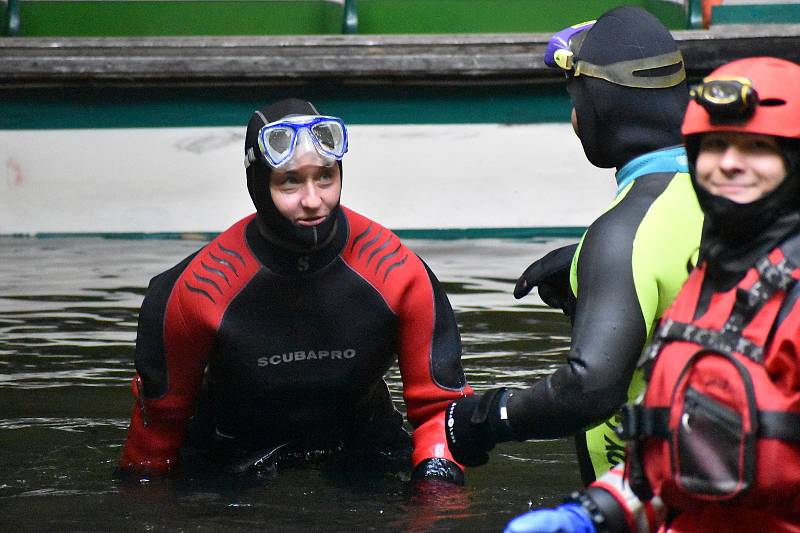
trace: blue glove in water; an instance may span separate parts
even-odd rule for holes
[[[530,511],[511,520],[502,533],[596,533],[596,530],[587,511],[577,504],[568,503],[553,509],[545,509]]]

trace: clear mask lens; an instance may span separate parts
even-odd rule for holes
[[[314,138],[319,144],[321,149],[328,152],[335,157],[341,158],[345,153],[341,150],[345,147],[344,138],[345,140],[343,126],[335,122],[322,122],[312,126],[311,131]]]
[[[280,127],[268,131],[266,138],[265,148],[271,162],[277,164],[285,159],[288,155],[292,147],[294,132],[291,128],[286,128]]]

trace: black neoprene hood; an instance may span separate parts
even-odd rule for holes
[[[577,114],[578,132],[586,156],[593,165],[603,168],[620,168],[636,157],[655,150],[681,144],[682,140],[680,128],[689,97],[685,81],[671,87],[652,89],[635,88],[613,84],[605,80],[586,76],[570,77],[568,88]],[[576,55],[576,59],[602,66],[620,62],[649,58],[677,51],[677,46],[670,33],[657,18],[645,10],[634,6],[623,6],[609,11],[602,15],[587,33]],[[653,70],[652,75],[669,74],[684,67],[680,65]]]
[[[273,201],[269,189],[270,176],[273,169],[263,160],[258,144],[258,133],[265,124],[293,115],[321,115],[312,103],[294,98],[279,101],[255,111],[250,117],[245,135],[244,154],[251,150],[256,157],[246,170],[248,191],[255,206],[262,235],[266,238],[301,250],[305,249],[312,250],[328,241],[335,228],[339,204],[334,208],[324,222],[314,227],[299,227],[279,213]],[[337,161],[341,170],[341,161]]]

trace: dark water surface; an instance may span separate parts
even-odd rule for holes
[[[130,486],[111,480],[111,472],[120,453],[132,401],[129,389],[138,310],[149,278],[201,247],[203,242],[172,240],[32,239],[0,238],[0,529],[7,531],[120,531],[499,531],[510,518],[533,506],[553,505],[580,483],[570,440],[536,441],[499,445],[487,466],[468,470],[466,487],[415,489],[399,478],[370,479],[344,473],[333,475],[312,467],[287,469],[266,477],[199,483],[171,480]],[[498,385],[520,386],[552,371],[568,350],[568,322],[559,314],[544,307],[536,294],[517,302],[511,294],[515,280],[531,260],[567,241],[479,240],[434,241],[407,240],[442,280],[456,311],[464,344],[463,364],[471,385],[479,391]],[[400,374],[395,367],[386,378],[402,410]]]

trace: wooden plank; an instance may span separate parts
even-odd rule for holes
[[[246,84],[279,84],[287,81],[318,80],[340,83],[381,83],[385,82],[428,83],[444,82],[449,83],[555,82],[563,79],[560,73],[544,66],[542,56],[550,34],[466,34],[462,35],[352,35],[261,37],[106,38],[0,38],[0,85],[14,86],[112,83],[130,85],[161,83],[175,85],[207,83]],[[719,65],[736,58],[757,55],[773,55],[800,62],[800,24],[792,25],[726,25],[704,30],[675,31],[675,36],[684,55],[689,76],[700,76]]]

